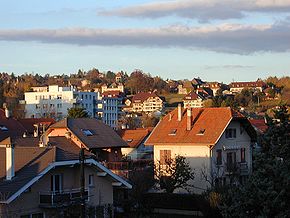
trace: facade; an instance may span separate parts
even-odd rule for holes
[[[138,93],[132,97],[132,107],[132,111],[135,112],[140,113],[144,112],[147,113],[151,113],[157,111],[161,111],[163,108],[163,100],[155,93],[147,93],[142,92]]]
[[[190,182],[194,187],[192,191],[199,193],[204,191],[214,183],[222,184],[235,183],[242,183],[245,178],[251,173],[252,167],[252,147],[256,136],[255,131],[247,119],[240,114],[228,108],[204,108],[182,109],[180,105],[177,109],[167,115],[160,121],[146,141],[145,145],[154,145],[154,162],[165,160],[168,158],[172,158],[177,155],[185,156],[195,173],[195,180]],[[186,190],[175,190],[183,193]],[[212,180],[212,183],[207,182]]]
[[[262,92],[266,87],[267,86],[263,81],[259,80],[255,81],[257,82],[233,82],[229,84],[230,90],[233,93],[239,93],[244,89],[254,89],[254,90]]]
[[[95,102],[97,98],[97,92],[84,92],[78,91],[72,87],[60,87],[57,85],[52,85],[47,87],[43,88],[38,87],[32,88],[33,92],[25,92],[25,117],[28,118],[35,117],[33,118],[49,117],[57,119],[61,119],[67,116],[68,110],[73,107],[80,107],[85,108],[88,113],[91,117],[95,117],[95,110],[96,106]]]
[[[123,101],[124,97],[122,92],[118,91],[106,91],[102,93],[102,119],[104,123],[108,125],[114,129],[117,129],[118,127],[118,119],[119,121],[121,115],[123,114],[122,109],[124,105],[123,106]]]
[[[80,148],[66,137],[49,137],[50,146],[46,147],[39,147],[39,144],[34,144],[33,140],[29,144],[29,140],[25,139],[25,143],[20,139],[17,141],[13,141],[8,138],[0,143],[0,217],[79,217],[80,213],[80,206],[81,202],[85,202],[86,211],[99,207],[106,208],[113,205],[115,190],[129,189],[132,187],[129,183],[109,170],[94,158],[93,154],[85,151],[85,161],[83,165],[84,172],[83,177],[79,157]],[[81,189],[81,178],[84,178],[84,190]]]

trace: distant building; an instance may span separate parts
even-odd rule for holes
[[[132,111],[135,112],[140,113],[144,112],[145,113],[150,113],[158,111],[161,111],[163,108],[163,100],[155,93],[149,93],[142,92],[138,93],[132,97],[132,100],[129,99],[131,102]],[[128,103],[127,101],[126,104]]]
[[[239,93],[244,89],[251,89],[262,92],[267,86],[262,80],[258,80],[255,82],[233,82],[229,84],[230,90],[230,92],[235,93]]]
[[[120,118],[122,114],[123,102],[124,96],[122,92],[118,91],[106,91],[102,93],[102,119],[104,123],[108,125],[114,129],[117,129],[118,127],[118,121]]]
[[[73,107],[81,107],[85,109],[91,117],[95,117],[95,103],[97,96],[97,92],[83,92],[79,91],[72,87],[60,87],[57,85],[52,85],[45,87],[32,87],[33,92],[25,92],[25,117],[28,118],[34,117],[33,118],[49,117],[57,119],[61,119],[67,116],[69,109]]]
[[[207,189],[211,184],[207,182],[207,178],[217,184],[230,184],[228,183],[241,184],[248,176],[252,170],[252,151],[256,138],[256,133],[248,119],[241,114],[232,110],[231,108],[203,108],[183,109],[179,106],[178,108],[165,116],[154,129],[144,144],[154,146],[154,162],[160,161],[161,164],[166,162],[169,158],[173,158],[177,155],[185,156],[195,173],[195,178],[191,183],[193,186],[192,191],[200,193]],[[186,190],[175,190],[178,192],[183,192]],[[239,176],[233,177],[234,174]]]
[[[185,108],[199,108],[204,107],[204,102],[205,98],[201,95],[193,91],[189,93],[189,94],[184,97],[183,102]]]
[[[108,86],[107,84],[102,85],[101,88],[101,93],[103,93],[109,91],[118,91],[124,93],[124,85],[121,83],[115,84],[117,83],[114,83]]]

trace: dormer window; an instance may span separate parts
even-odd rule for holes
[[[82,132],[87,136],[92,136],[93,134],[90,130],[86,129],[83,129]]]
[[[168,135],[176,135],[176,133],[177,129],[172,129],[169,133]]]
[[[199,135],[204,135],[205,131],[205,129],[200,129],[198,133],[196,134]]]

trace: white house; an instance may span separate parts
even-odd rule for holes
[[[33,118],[49,117],[61,119],[67,116],[68,109],[75,107],[81,107],[85,108],[88,113],[91,117],[95,117],[95,102],[97,98],[97,92],[82,92],[77,90],[73,87],[60,87],[57,85],[51,85],[46,87],[32,87],[33,92],[25,92],[25,117],[28,118],[35,117]]]
[[[246,176],[250,174],[252,169],[252,146],[256,136],[253,128],[249,122],[245,117],[229,108],[202,108],[182,109],[179,104],[179,107],[167,115],[160,121],[146,141],[145,145],[154,145],[154,162],[160,161],[160,163],[169,158],[173,158],[177,155],[185,156],[195,173],[195,180],[190,182],[194,185],[193,191],[199,193],[205,190],[212,185],[212,182],[225,184],[231,182],[242,183]],[[231,175],[239,175],[234,177]]]

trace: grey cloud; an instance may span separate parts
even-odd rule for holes
[[[275,12],[279,13],[284,12],[290,12],[290,1],[288,0],[217,0],[175,0],[173,1],[165,1],[150,3],[122,8],[99,12],[100,15],[113,16],[131,17],[150,18],[158,18],[172,15],[182,17],[193,19],[197,19],[201,22],[207,22],[210,20],[223,20],[235,18],[241,18],[245,16],[245,12]]]
[[[285,52],[290,50],[290,24],[284,21],[283,23],[270,25],[248,25],[226,24],[215,26],[194,27],[184,26],[173,26],[157,28],[129,29],[93,29],[83,28],[51,29],[14,30],[0,30],[0,40],[5,41],[33,41],[45,43],[57,43],[70,44],[84,46],[94,45],[105,46],[127,46],[150,47],[178,47],[188,49],[192,49],[207,50],[226,53],[248,54],[258,52]]]

